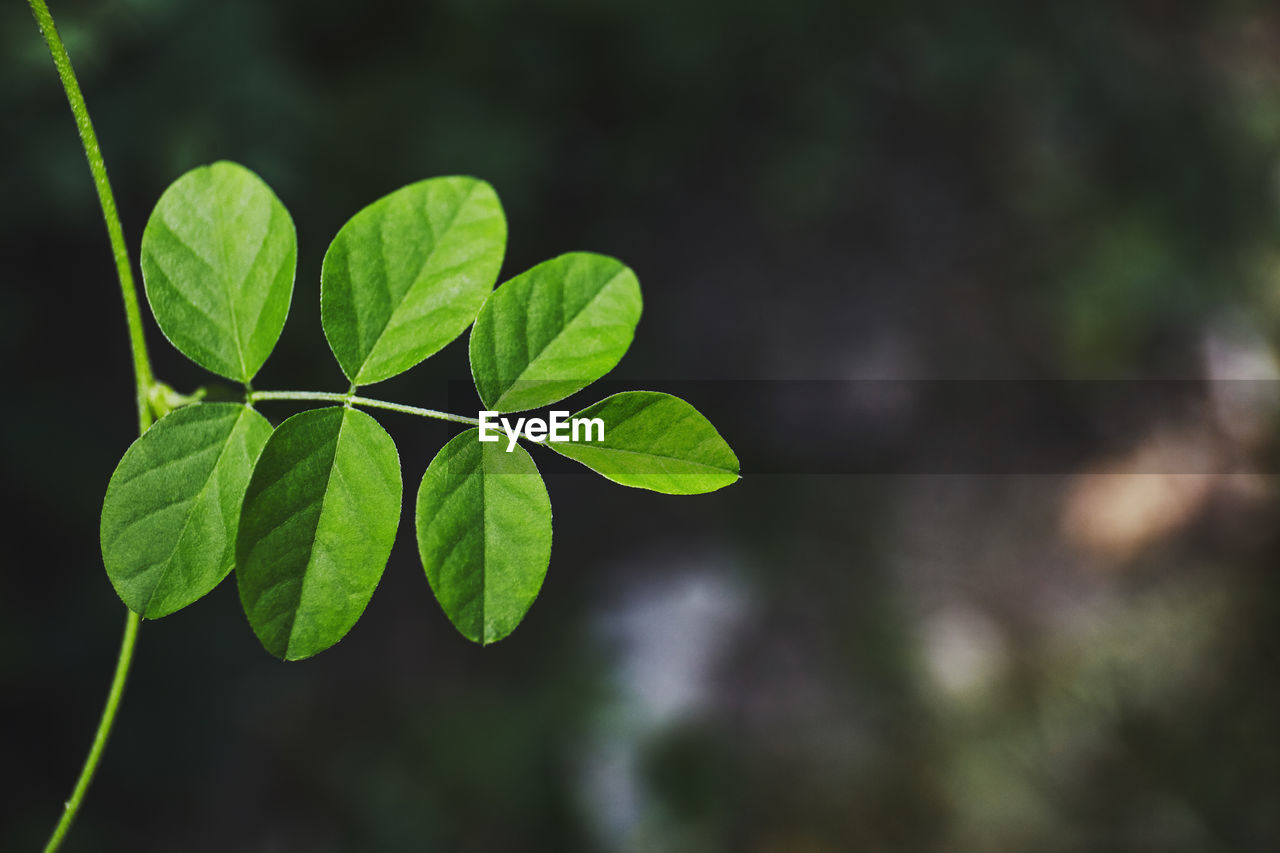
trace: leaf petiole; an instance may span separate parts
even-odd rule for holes
[[[153,381],[148,391],[148,402],[153,415],[158,420],[176,409],[199,402],[207,396],[207,389],[203,387],[197,388],[191,395],[183,394],[177,391],[166,383],[158,381]]]

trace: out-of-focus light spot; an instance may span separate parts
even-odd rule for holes
[[[606,625],[603,631],[620,645],[622,659],[620,669],[625,691],[653,724],[663,724],[700,710],[714,694],[709,679],[711,670],[734,635],[734,629],[743,614],[746,603],[743,593],[722,575],[709,573],[681,576],[636,594]]]
[[[1132,453],[1076,478],[1068,490],[1061,518],[1062,535],[1071,543],[1098,556],[1119,562],[1126,561],[1144,547],[1178,530],[1195,517],[1206,501],[1217,478],[1214,451],[1201,440],[1188,436],[1155,435],[1147,439]]]
[[[636,577],[657,578],[630,591],[600,622],[596,631],[604,644],[617,651],[618,697],[603,709],[592,727],[580,767],[581,796],[601,850],[631,850],[652,808],[639,771],[641,750],[666,727],[707,711],[716,694],[713,678],[715,667],[736,638],[738,627],[749,611],[750,600],[723,565],[701,563],[678,575],[664,574],[642,568],[633,573]]]
[[[927,618],[923,626],[925,662],[932,680],[947,694],[958,697],[972,695],[989,687],[1006,668],[1008,655],[1005,641],[999,629],[992,620],[974,609],[961,605],[948,605]]]
[[[1280,394],[1280,374],[1273,351],[1253,320],[1241,311],[1233,311],[1221,317],[1209,325],[1203,340],[1203,355],[1205,371],[1209,384],[1212,410],[1217,426],[1233,443],[1246,448],[1254,448],[1269,437]]]

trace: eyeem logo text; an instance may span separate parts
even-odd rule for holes
[[[486,410],[479,412],[479,441],[484,442],[499,442],[504,433],[508,441],[507,452],[512,452],[522,432],[527,439],[535,442],[604,441],[604,423],[602,418],[569,418],[569,411],[550,411],[548,421],[538,417],[516,418],[514,425],[498,412]]]

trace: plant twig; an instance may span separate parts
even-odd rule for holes
[[[477,419],[431,409],[378,400],[355,395],[350,393],[297,391],[252,391],[247,395],[249,402],[276,400],[311,401],[330,402],[375,408],[471,425],[479,425]]]
[[[148,396],[153,377],[144,336],[138,296],[121,224],[99,144],[79,85],[66,50],[57,31],[51,14],[44,0],[29,0],[29,4],[48,46],[71,108],[97,192],[113,254],[126,315],[134,367],[136,400],[140,433],[145,431],[152,422]]]
[[[45,853],[51,853],[59,848],[77,813],[99,762],[114,722],[125,686],[133,655],[139,623],[139,616],[132,611],[128,611],[114,676],[100,721],[81,773],[70,797],[65,804],[63,814],[45,847]]]
[[[140,435],[148,429],[153,421],[149,395],[154,380],[143,331],[138,295],[121,224],[99,144],[75,73],[46,3],[42,0],[29,0],[29,5],[49,49],[71,109],[94,182],[112,250],[126,315],[135,380],[135,403]],[[93,741],[71,795],[45,848],[45,853],[52,853],[60,847],[76,816],[99,763],[117,714],[134,653],[140,616],[128,610],[114,675]]]

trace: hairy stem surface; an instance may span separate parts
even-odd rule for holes
[[[82,770],[71,795],[65,804],[63,814],[45,847],[45,853],[51,853],[59,848],[77,813],[99,762],[114,722],[124,690],[133,655],[140,618],[135,612],[128,611],[114,676],[100,721]]]
[[[431,409],[406,405],[358,396],[350,393],[296,391],[252,391],[246,396],[249,402],[277,400],[308,401],[329,402],[375,408],[471,425],[479,425],[477,419]]]
[[[148,402],[148,394],[153,378],[143,330],[138,296],[121,224],[103,158],[84,98],[66,50],[57,31],[51,14],[44,0],[29,0],[29,4],[50,51],[74,118],[97,192],[112,250],[124,305],[130,340],[135,376],[135,392],[140,434],[150,426],[152,418]]]
[[[149,395],[154,380],[143,331],[138,295],[115,201],[97,138],[75,73],[46,3],[42,0],[29,0],[29,5],[49,49],[71,109],[94,182],[112,250],[125,311],[135,378],[135,402],[140,436],[153,421]],[[140,616],[128,610],[114,675],[93,741],[71,795],[45,848],[45,853],[51,853],[60,847],[76,816],[99,763],[117,714],[134,653]]]

